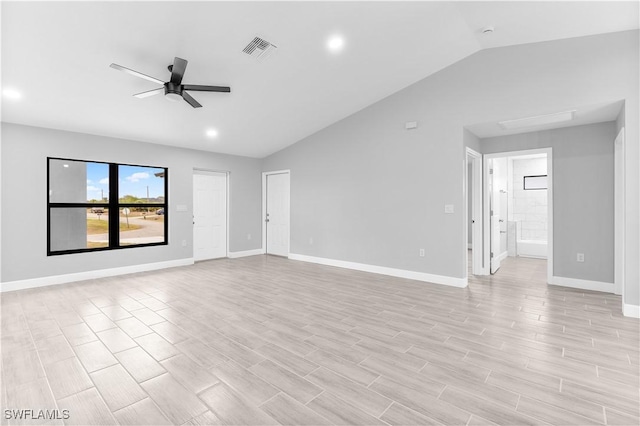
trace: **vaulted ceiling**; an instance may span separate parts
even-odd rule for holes
[[[2,88],[18,91],[20,99],[2,98],[2,121],[255,157],[265,157],[481,49],[627,30],[638,28],[638,2],[182,2],[2,2]],[[186,102],[167,102],[162,95],[139,99],[131,95],[159,87],[154,83],[109,68],[110,63],[117,63],[165,81],[169,80],[168,66],[176,55],[189,61],[183,83],[232,86],[231,94],[191,92],[204,107],[193,110]],[[243,49],[256,35],[278,46],[273,54],[262,61],[243,53]],[[336,34],[344,39],[344,48],[336,54],[327,49],[327,40]],[[486,25],[496,28],[492,34],[482,34]],[[210,128],[219,133],[214,139],[205,134]]]

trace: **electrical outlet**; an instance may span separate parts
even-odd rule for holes
[[[425,257],[425,248],[424,250],[423,248],[419,250],[419,256],[421,257]]]
[[[312,245],[313,245],[314,242],[313,237],[310,237],[309,240],[309,244]]]
[[[247,239],[250,240],[251,240],[252,237],[251,234],[247,234]]]
[[[186,240],[182,240],[182,243],[181,243],[183,247],[186,247],[187,246],[187,242]]]
[[[577,262],[583,262],[585,261],[585,257],[584,253],[577,253]]]
[[[453,214],[454,212],[454,205],[450,204],[446,204],[444,207],[444,213],[449,214]]]

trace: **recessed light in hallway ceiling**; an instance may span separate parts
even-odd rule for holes
[[[343,37],[339,35],[334,35],[329,38],[327,42],[327,48],[333,53],[337,53],[343,50],[345,42]]]
[[[7,99],[9,99],[16,100],[21,98],[22,96],[20,92],[14,89],[8,88],[2,91],[3,96]]]
[[[514,129],[521,128],[544,125],[563,122],[573,120],[575,115],[576,110],[571,110],[562,112],[518,119],[498,122],[499,126],[505,129]]]

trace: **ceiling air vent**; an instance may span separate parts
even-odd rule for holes
[[[259,37],[255,37],[243,50],[243,52],[261,61],[265,59],[271,55],[277,48],[275,45]]]

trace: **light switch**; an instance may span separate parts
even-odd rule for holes
[[[444,208],[444,212],[447,214],[453,214],[454,212],[454,205],[450,204],[446,204]]]

